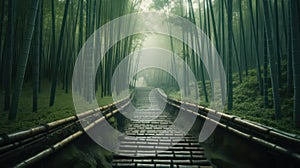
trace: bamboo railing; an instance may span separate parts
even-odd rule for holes
[[[117,102],[91,110],[72,116],[41,125],[30,129],[6,135],[0,135],[0,165],[19,167],[27,167],[44,158],[54,153],[67,145],[72,142],[79,137],[84,134],[84,130],[88,130],[92,128],[107,118],[113,117],[112,116],[119,111],[115,107],[116,104],[120,104],[122,106],[119,108],[125,108],[129,104],[129,100],[132,96],[123,99]],[[23,153],[21,152],[25,150],[30,150],[31,148],[35,150],[32,155],[22,157],[26,158],[14,164],[8,163],[11,156],[15,156],[15,152]],[[82,128],[79,123],[86,120],[90,123],[84,128]],[[50,144],[54,144],[49,147],[46,147],[50,145],[37,145],[40,143],[40,142],[49,141]],[[58,138],[52,138],[62,133],[68,134],[64,136],[58,136]]]
[[[300,139],[299,135],[287,133],[267,126],[246,120],[236,116],[227,114],[198,105],[169,98],[165,96],[159,91],[159,93],[163,101],[166,101],[169,105],[173,107],[193,114],[205,121],[205,120],[216,124],[219,129],[225,130],[229,133],[233,134],[246,139],[255,144],[258,144],[265,147],[271,151],[281,154],[287,157],[292,158],[298,163],[300,163]],[[211,117],[207,117],[209,112]],[[199,111],[192,111],[196,109]],[[179,106],[183,104],[185,106]]]

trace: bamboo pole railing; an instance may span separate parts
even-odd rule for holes
[[[14,166],[16,168],[20,168],[27,167],[44,158],[54,153],[60,149],[66,146],[73,141],[82,135],[85,132],[82,130],[80,130],[78,131],[64,139],[58,142],[52,146],[27,159]],[[119,111],[118,109],[116,109],[106,114],[100,118],[91,123],[83,129],[86,131],[90,130],[98,124],[105,120],[105,118],[109,118],[113,116],[114,114],[119,112],[120,109],[122,109],[126,107],[129,103],[128,101],[127,103],[119,108]]]
[[[129,100],[132,99],[132,95],[121,100],[114,103],[81,113],[77,115],[71,116],[64,119],[57,120],[46,124],[29,129],[22,131],[6,135],[0,136],[0,157],[2,161],[5,160],[5,156],[8,157],[14,154],[14,152],[19,151],[25,150],[33,145],[35,145],[44,140],[51,137],[52,135],[72,128],[77,126],[75,131],[71,131],[69,135],[65,139],[64,136],[60,137],[60,140],[50,147],[37,152],[37,153],[32,156],[28,156],[28,158],[20,162],[14,167],[26,167],[36,162],[41,159],[46,157],[54,153],[68,144],[80,136],[85,132],[79,128],[79,122],[87,120],[89,122],[88,126],[83,129],[90,129],[105,119],[110,117],[114,114],[118,112],[115,107],[116,104],[121,104],[123,109],[129,104]]]
[[[217,127],[224,129],[234,134],[247,139],[255,143],[260,144],[268,148],[288,156],[293,158],[300,162],[300,141],[299,136],[274,129],[274,128],[269,127],[246,120],[239,117],[227,114],[198,105],[193,104],[191,103],[169,98],[165,96],[158,90],[159,95],[161,96],[162,100],[166,101],[168,104],[178,109],[191,113],[204,120],[217,124]],[[220,118],[221,116],[221,121],[215,120]],[[210,113],[210,117],[207,117],[208,113]],[[185,106],[180,106],[181,103]],[[192,111],[196,109],[195,108],[199,111]]]

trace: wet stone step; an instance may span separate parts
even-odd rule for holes
[[[168,111],[161,113],[159,109],[161,100],[153,95],[149,96],[151,89],[142,89],[137,91],[135,105],[140,109],[130,114],[133,116],[133,120],[128,123],[123,129],[126,136],[119,138],[121,141],[118,151],[119,155],[114,155],[112,163],[112,166],[117,168],[126,167],[140,167],[181,168],[195,168],[193,167],[211,168],[209,161],[205,158],[203,149],[198,142],[198,138],[191,135],[187,135],[173,127],[173,122],[174,118],[172,116],[173,114]],[[147,118],[153,119],[148,121]],[[152,108],[148,108],[150,104]]]
[[[192,162],[189,160],[174,160],[176,159],[172,160],[173,163],[178,164],[189,164]]]
[[[177,165],[172,168],[212,168],[212,166],[204,166],[200,165],[202,166],[194,165]]]
[[[112,161],[114,162],[112,163],[133,163],[133,159],[116,159]]]
[[[170,162],[167,160],[189,160],[194,164],[199,164],[201,165],[206,164],[204,165],[208,164],[208,163],[207,159],[203,156],[200,158],[192,158],[182,155],[180,156],[172,154],[162,154],[144,153],[138,153],[127,156],[117,156],[113,159],[116,159],[112,162],[123,162],[121,163],[128,162],[137,162],[136,160],[139,160],[141,159],[146,160],[151,160],[155,161],[156,160],[161,160],[158,162],[163,163]],[[134,156],[134,158],[131,157]],[[135,158],[135,161],[132,160],[134,160]],[[166,160],[168,161],[165,161]]]
[[[151,163],[154,161],[151,159],[133,159],[133,162],[140,163]]]
[[[137,167],[141,167],[146,168],[148,167],[151,168],[155,167],[155,164],[147,164],[141,163],[137,163]]]
[[[134,167],[137,165],[134,163],[113,163],[112,166],[114,167],[123,168]]]
[[[155,164],[156,167],[163,168],[170,168],[173,167],[169,164]]]
[[[155,163],[164,164],[171,164],[172,162],[172,160],[170,159],[153,159],[154,164]]]
[[[205,159],[206,160],[192,160],[192,164],[199,165],[206,165],[206,166],[210,165],[209,161]]]

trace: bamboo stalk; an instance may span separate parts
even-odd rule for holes
[[[193,108],[198,107],[198,110],[197,115],[201,116],[206,115],[207,115],[209,112],[211,117],[208,119],[212,119],[221,117],[221,121],[222,119],[224,123],[227,123],[227,128],[229,123],[230,124],[239,127],[249,131],[247,132],[250,132],[255,133],[262,136],[263,138],[272,140],[274,142],[290,146],[292,144],[299,146],[300,142],[300,139],[296,139],[299,137],[295,136],[292,136],[287,133],[280,131],[275,130],[272,128],[264,126],[259,125],[255,123],[252,123],[244,119],[242,119],[236,116],[230,115],[224,113],[218,112],[214,110],[197,105],[186,102],[173,100],[174,99],[167,99],[171,101],[169,103],[169,104],[178,108],[181,107],[177,104],[185,104],[188,108],[189,106]],[[297,149],[293,149],[295,150],[299,149],[298,147]],[[170,103],[171,102],[176,102],[174,103]],[[216,122],[219,123],[221,122]]]
[[[100,111],[111,110],[113,106],[117,104],[121,104],[130,99],[130,96],[111,104],[97,108],[97,109],[87,111],[76,116],[72,116],[67,118],[54,121],[43,125],[26,130],[14,133],[0,137],[0,151],[7,151],[12,150],[22,145],[40,138],[52,132],[59,131],[55,128],[74,122],[73,124],[75,124],[79,122],[78,118],[83,120],[90,116],[97,114]],[[61,128],[64,129],[65,127]],[[128,101],[127,104],[128,106]]]
[[[221,116],[222,119],[228,121],[226,122],[231,122],[244,127],[248,128],[248,130],[257,131],[261,134],[262,134],[266,137],[270,137],[274,136],[274,139],[282,139],[283,141],[288,140],[288,142],[293,143],[299,143],[300,145],[300,138],[295,135],[291,135],[291,134],[276,130],[273,128],[257,124],[241,118],[236,116],[230,115],[207,108],[201,106],[195,105],[193,105],[190,103],[179,101],[179,103],[185,104],[192,107],[197,107],[199,108],[199,112],[206,115],[207,115],[209,111],[212,115]]]
[[[27,159],[24,161],[20,163],[13,167],[18,168],[27,167],[40,160],[48,156],[62,148],[77,138],[83,134],[83,131],[77,131],[77,132],[71,135],[65,139],[46,149],[42,151],[36,155]]]
[[[255,144],[259,144],[274,151],[279,152],[279,153],[290,157],[294,159],[299,162],[300,162],[300,154],[297,153],[289,150],[284,147],[278,145],[274,143],[269,142],[263,139],[259,138],[247,133],[243,132],[232,127],[214,120],[209,117],[204,116],[200,114],[189,109],[184,108],[172,103],[169,104],[172,105],[172,106],[182,110],[193,114],[196,115],[204,120],[217,124],[218,128],[220,128],[224,129],[229,132],[239,136],[243,138],[245,138],[255,143]]]
[[[30,137],[49,130],[59,126],[64,125],[68,123],[76,121],[78,118],[76,117],[85,117],[89,115],[91,115],[97,112],[108,109],[114,106],[115,105],[114,103],[96,109],[87,111],[88,112],[81,113],[76,116],[76,115],[68,117],[68,118],[58,120],[42,125],[26,130],[10,134],[6,135],[2,135],[0,138],[0,146],[4,145],[5,144],[20,140]],[[122,100],[118,102],[116,103],[123,103],[121,102],[125,100]]]
[[[274,141],[286,144],[300,144],[300,138],[295,135],[291,135],[291,134],[276,130],[273,128],[257,124],[258,123],[251,122],[244,119],[242,119],[236,116],[230,115],[214,110],[190,103],[176,100],[168,98],[165,96],[159,91],[158,92],[162,98],[166,98],[170,101],[167,102],[175,102],[176,107],[179,107],[178,104],[183,104],[187,105],[185,107],[199,108],[198,109],[197,115],[206,115],[210,113],[211,118],[217,118],[221,117],[221,121],[222,120],[226,123],[230,123],[234,124],[239,127],[244,128],[252,132],[256,132],[257,134],[261,135],[265,138],[271,139]],[[172,106],[172,103],[168,103],[171,104]]]
[[[16,165],[15,167],[26,167],[54,153],[68,144],[83,134],[83,131],[80,130],[64,139],[52,146],[25,160]],[[95,112],[99,112],[100,109],[105,110],[103,109],[111,110],[111,107],[118,103],[124,103],[126,100],[127,102],[126,103],[118,109],[113,110],[104,115],[98,119],[94,121],[84,128],[85,132],[89,130],[101,122],[105,120],[105,118],[109,118],[113,116],[114,114],[119,112],[119,110],[124,108],[128,106],[130,103],[130,101],[128,101],[132,98],[129,96],[115,103],[105,106],[101,107],[97,109],[88,111],[81,114],[84,114],[84,116],[91,117]],[[78,122],[79,122],[79,120],[75,121]],[[56,123],[60,123],[62,122],[58,122]]]
[[[43,149],[43,147],[39,147],[39,146],[43,146],[40,143],[44,144],[50,141],[51,143],[51,139],[48,138],[51,137],[51,138],[56,135],[60,135],[62,131],[63,135],[66,131],[73,133],[75,131],[72,131],[74,126],[76,126],[76,123],[77,125],[79,121],[77,120],[76,122],[70,123],[61,127],[50,130],[34,136],[32,136],[26,139],[12,143],[2,147],[1,148],[0,162],[4,160],[6,159],[4,158],[9,158],[16,155],[16,152],[21,152],[25,150],[27,150],[29,151],[33,149],[37,151]],[[61,138],[61,135],[59,139],[61,139],[66,136],[64,134]]]

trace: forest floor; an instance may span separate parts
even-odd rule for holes
[[[50,92],[51,84],[45,81],[41,83],[41,91],[38,98],[38,112],[32,112],[32,87],[31,83],[25,83],[23,89],[20,99],[19,109],[18,111],[16,120],[12,121],[8,120],[8,111],[3,111],[3,96],[0,97],[0,133],[10,133],[28,129],[32,127],[47,123],[53,121],[71,116],[76,114],[74,107],[72,96],[72,93],[67,93],[63,90],[61,85],[57,87],[56,97],[54,106],[50,107],[49,106]],[[113,102],[111,97],[105,97],[98,100],[98,104],[101,106],[112,103]],[[0,95],[4,95],[4,91],[0,89]]]
[[[286,94],[287,87],[288,86],[284,85],[279,89],[280,93],[281,111],[282,118],[278,120],[275,119],[274,114],[275,112],[273,107],[272,88],[269,88],[268,92],[269,107],[264,109],[264,101],[263,97],[260,93],[256,75],[256,70],[249,70],[247,77],[243,77],[242,83],[239,82],[238,74],[233,75],[233,111],[228,111],[226,106],[223,111],[228,114],[233,115],[252,121],[268,126],[290,133],[296,134],[300,135],[300,129],[293,126],[293,94]],[[203,83],[199,82],[200,96],[200,105],[207,107],[209,107],[209,103],[205,102],[205,101],[202,89],[202,84]],[[180,98],[180,93],[173,90],[170,90],[166,92],[170,97],[176,98]],[[208,95],[210,94],[210,82],[206,82],[206,86]],[[283,71],[281,83],[285,83],[286,74]],[[271,81],[269,81],[269,87],[271,86]]]
[[[286,85],[283,85],[280,89],[280,96],[282,117],[279,121],[274,118],[274,111],[272,97],[272,88],[269,89],[269,107],[264,109],[263,98],[259,92],[259,87],[257,83],[256,72],[255,70],[249,70],[247,77],[243,77],[242,83],[239,83],[238,74],[234,74],[233,79],[234,79],[233,86],[233,110],[231,111],[224,110],[225,113],[238,116],[242,118],[276,128],[277,129],[292,133],[300,134],[300,129],[296,129],[293,125],[293,95],[289,94],[286,94]],[[72,96],[71,92],[66,94],[60,85],[57,90],[55,104],[53,107],[49,107],[50,84],[47,82],[43,82],[38,102],[38,112],[32,112],[32,87],[30,83],[25,84],[22,94],[21,94],[19,110],[15,121],[8,121],[8,112],[3,110],[3,96],[0,97],[0,133],[10,133],[23,130],[49,122],[67,117],[75,114]],[[108,104],[113,102],[111,97],[106,97],[97,100],[100,106]],[[164,91],[170,96],[176,98],[180,98],[180,93],[169,88]],[[204,95],[203,95],[201,82],[199,82],[199,89],[201,94],[200,103],[203,106],[207,107],[210,105],[204,101]],[[208,95],[210,92],[210,84],[208,81],[206,84]],[[4,95],[4,91],[0,90],[1,95]],[[283,73],[283,77],[287,74]],[[97,98],[101,97],[97,94]],[[268,86],[271,86],[270,81]]]

